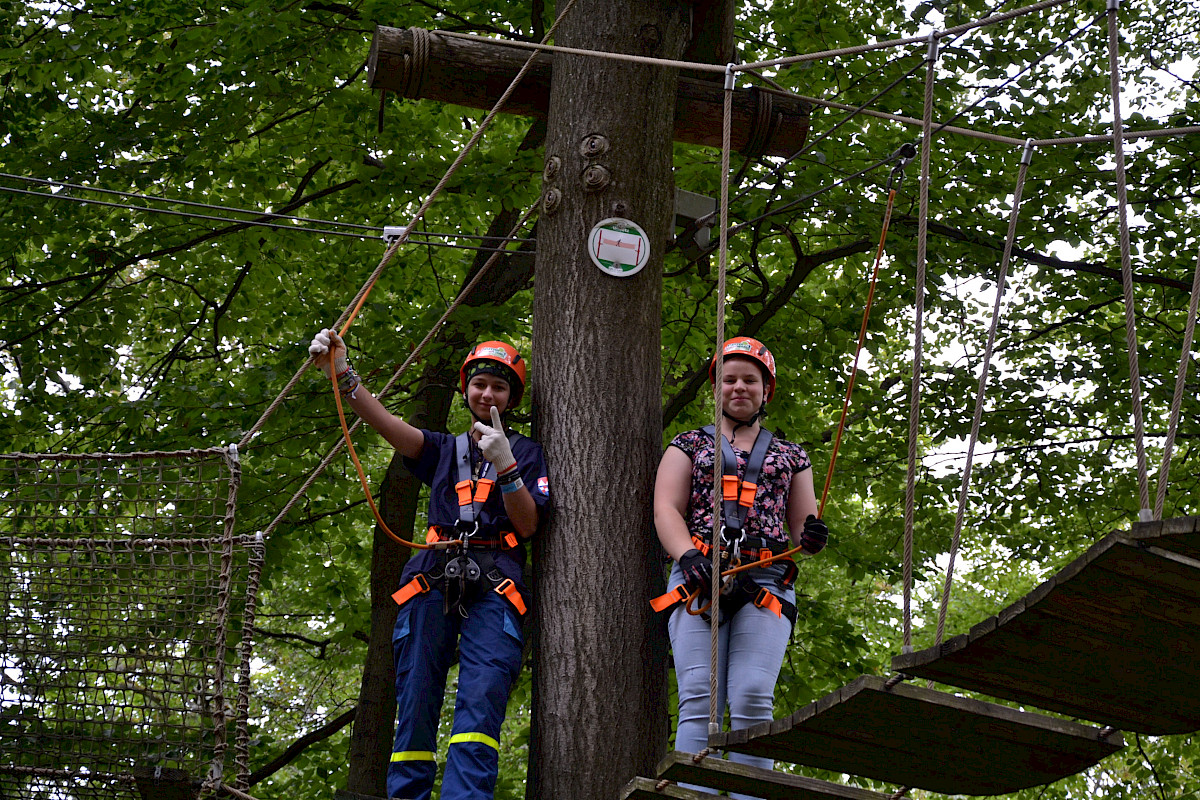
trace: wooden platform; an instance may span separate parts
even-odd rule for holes
[[[882,677],[866,676],[783,719],[709,737],[711,747],[757,755],[947,794],[994,795],[1049,783],[1085,770],[1125,745],[1121,734],[935,691],[900,682],[888,689]]]
[[[894,670],[1139,733],[1159,735],[1200,731],[1200,571],[1200,516],[1135,524],[1131,531],[1110,534],[1026,597],[942,646],[893,658]]]
[[[736,763],[714,756],[707,757],[697,762],[692,754],[672,751],[658,766],[659,777],[682,783],[710,787],[718,791],[746,794],[769,800],[888,800],[888,796],[867,790],[812,778],[764,769]]]
[[[625,785],[620,795],[621,800],[657,800],[661,798],[674,798],[678,800],[719,800],[720,795],[681,787],[669,782],[660,789],[656,788],[664,781],[642,777],[635,777]]]

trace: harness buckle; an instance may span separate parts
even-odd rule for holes
[[[722,475],[722,499],[726,501],[737,501],[739,492],[739,478],[735,475]]]
[[[758,592],[753,602],[756,607],[765,609],[772,612],[778,617],[782,617],[783,607],[781,601],[777,598],[765,587],[761,587]]]
[[[495,587],[494,591],[507,599],[516,609],[520,615],[524,615],[527,610],[519,591],[516,587],[513,581],[509,578],[505,578]]]
[[[483,478],[478,481],[473,498],[474,502],[483,503],[487,500],[495,481],[491,479]]]
[[[456,494],[459,506],[463,506],[470,505],[473,499],[473,491],[472,482],[469,480],[459,480],[455,485]]]

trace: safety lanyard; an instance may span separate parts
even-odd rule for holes
[[[723,470],[721,491],[724,526],[732,535],[724,538],[731,540],[739,539],[745,519],[754,503],[759,479],[773,435],[767,428],[760,428],[748,458],[743,477],[739,479],[737,469],[737,457],[731,444],[722,434],[719,438],[722,450]],[[705,426],[703,430],[716,439],[715,426]]]
[[[494,483],[493,479],[485,478],[492,465],[485,459],[481,459],[481,467],[478,479],[473,479],[471,465],[469,432],[459,435],[456,439],[457,481],[455,485],[459,511],[459,527],[461,532],[469,536],[477,531],[480,507],[487,500]]]

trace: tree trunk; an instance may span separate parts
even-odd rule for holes
[[[539,224],[534,306],[533,375],[538,432],[547,453],[554,513],[535,545],[534,568],[539,625],[535,659],[529,798],[612,798],[635,773],[649,774],[665,750],[667,739],[667,649],[664,627],[654,619],[648,601],[662,585],[661,556],[653,531],[651,508],[653,476],[661,453],[660,336],[662,255],[673,217],[672,124],[677,75],[660,67],[556,53],[547,133],[545,190],[558,195],[546,204]],[[580,0],[556,30],[558,45],[678,59],[687,38],[688,6],[666,0]],[[608,217],[626,217],[644,228],[652,245],[649,264],[633,277],[614,277],[600,271],[589,259],[587,244],[591,226]]]

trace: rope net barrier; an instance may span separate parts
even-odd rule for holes
[[[4,601],[0,624],[0,796],[6,799],[58,797],[84,798],[189,797],[210,796],[223,778],[243,784],[249,766],[234,753],[245,740],[245,715],[233,713],[247,704],[249,651],[239,641],[253,622],[246,617],[249,565],[258,553],[257,541],[233,534],[234,506],[241,475],[235,449],[215,448],[167,453],[64,455],[0,454],[0,580]]]

